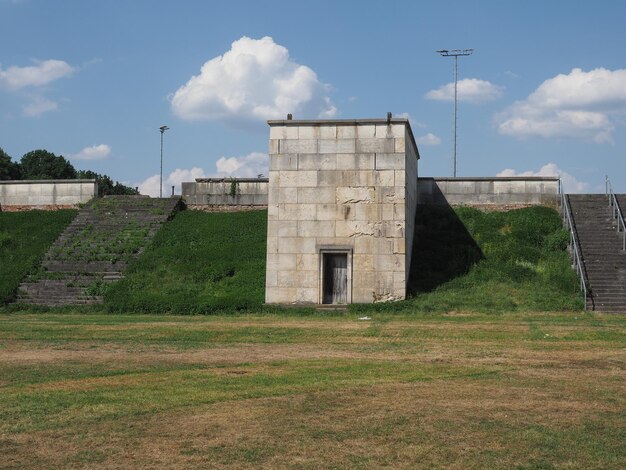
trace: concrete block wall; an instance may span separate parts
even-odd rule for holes
[[[559,196],[559,177],[458,177],[456,178],[419,178],[417,184],[418,199],[421,204],[438,204],[465,205],[483,207],[505,207],[535,205],[557,205]]]
[[[407,239],[412,239],[413,217],[416,198],[416,184],[406,183],[416,180],[418,151],[407,119],[363,120],[270,121],[267,266],[266,277],[266,302],[319,304],[322,298],[321,253],[325,250],[341,250],[348,253],[348,302],[367,303],[405,298],[410,256]]]
[[[182,198],[190,208],[213,205],[220,206],[253,206],[261,208],[267,206],[268,202],[268,178],[199,178],[194,182],[182,182]],[[231,194],[231,186],[234,180],[236,187],[236,193],[233,197]]]
[[[30,180],[0,181],[0,209],[7,210],[14,208],[24,209],[73,207],[78,204],[87,202],[97,195],[97,185],[96,180],[78,180]]]

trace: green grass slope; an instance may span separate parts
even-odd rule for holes
[[[36,210],[23,212],[0,212],[0,305],[5,304],[13,300],[20,281],[31,271],[36,269],[41,259],[49,247],[75,217],[78,211],[73,210],[43,211]]]
[[[425,311],[440,311],[463,310],[491,312],[495,311],[570,310],[582,309],[583,305],[575,273],[571,268],[567,252],[568,236],[556,211],[546,207],[534,207],[503,212],[483,212],[475,209],[462,207],[452,211],[439,207],[421,207],[417,219],[423,226],[414,246],[411,282],[415,295],[405,303],[407,308]],[[458,231],[451,232],[449,227],[461,225],[467,230],[464,234]]]
[[[258,211],[227,213],[207,213],[196,211],[183,211],[163,226],[141,257],[130,266],[124,278],[107,289],[104,296],[106,309],[115,312],[142,312],[211,313],[219,311],[233,311],[261,307],[264,301],[266,233],[267,211]]]
[[[469,208],[449,208],[425,206],[419,208],[411,278],[412,295],[407,301],[382,305],[351,307],[357,310],[429,311],[442,312],[454,310],[486,312],[579,310],[583,307],[577,281],[566,251],[568,236],[556,211],[545,207],[535,207],[504,212],[484,212]],[[266,223],[267,211],[231,213],[209,213],[185,211],[164,226],[139,260],[132,265],[123,280],[111,286],[105,294],[105,309],[115,312],[140,312],[211,313],[262,309],[264,298]]]

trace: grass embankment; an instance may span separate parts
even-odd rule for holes
[[[508,468],[529,469],[572,468],[587,469],[626,468],[626,404],[626,317],[594,314],[567,315],[526,313],[435,315],[415,313],[409,316],[374,314],[372,321],[358,321],[355,315],[323,317],[273,316],[157,316],[41,314],[35,315],[0,315],[0,468],[261,468]]]
[[[264,301],[264,290],[267,211],[258,211],[231,213],[206,213],[195,211],[183,211],[163,226],[141,257],[131,265],[124,278],[105,291],[105,306],[109,311],[158,313],[163,312],[186,313],[211,313],[217,311],[234,311],[261,307]]]
[[[416,218],[418,230],[414,247],[411,284],[414,290],[413,297],[404,302],[371,306],[352,306],[358,310],[428,311],[443,312],[454,310],[490,312],[548,310],[581,310],[582,302],[575,274],[566,251],[568,236],[556,211],[545,207],[535,207],[504,212],[484,212],[469,208],[420,207]],[[105,295],[105,307],[112,312],[140,312],[207,313],[262,309],[264,298],[266,231],[266,211],[231,213],[208,213],[185,211],[164,226],[144,254],[130,269],[125,279],[111,287]]]
[[[442,207],[420,207],[416,220],[418,225],[414,247],[411,280],[415,295],[405,303],[405,308],[423,311],[443,311],[462,310],[490,312],[511,311],[538,311],[581,310],[583,305],[578,283],[566,250],[569,238],[556,211],[546,207],[534,207],[503,212],[485,212],[470,208],[459,207],[453,211]]]
[[[42,211],[34,210],[23,212],[0,212],[0,306],[14,299],[20,281],[30,272],[36,270],[40,261],[50,246],[75,217],[78,211],[74,210]]]

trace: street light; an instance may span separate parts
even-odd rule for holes
[[[169,126],[164,125],[159,128],[161,135],[161,141],[160,162],[160,198],[162,198],[162,189],[163,169],[163,135],[166,130],[169,130]]]
[[[457,49],[453,50],[442,50],[435,51],[444,57],[454,57],[454,114],[453,137],[453,177],[456,177],[457,161],[457,88],[458,66],[458,56],[468,56],[473,53],[473,49],[465,49],[461,50]]]

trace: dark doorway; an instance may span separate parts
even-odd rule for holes
[[[345,253],[323,253],[323,295],[322,304],[346,304],[348,297],[347,293],[348,287],[348,255]]]

